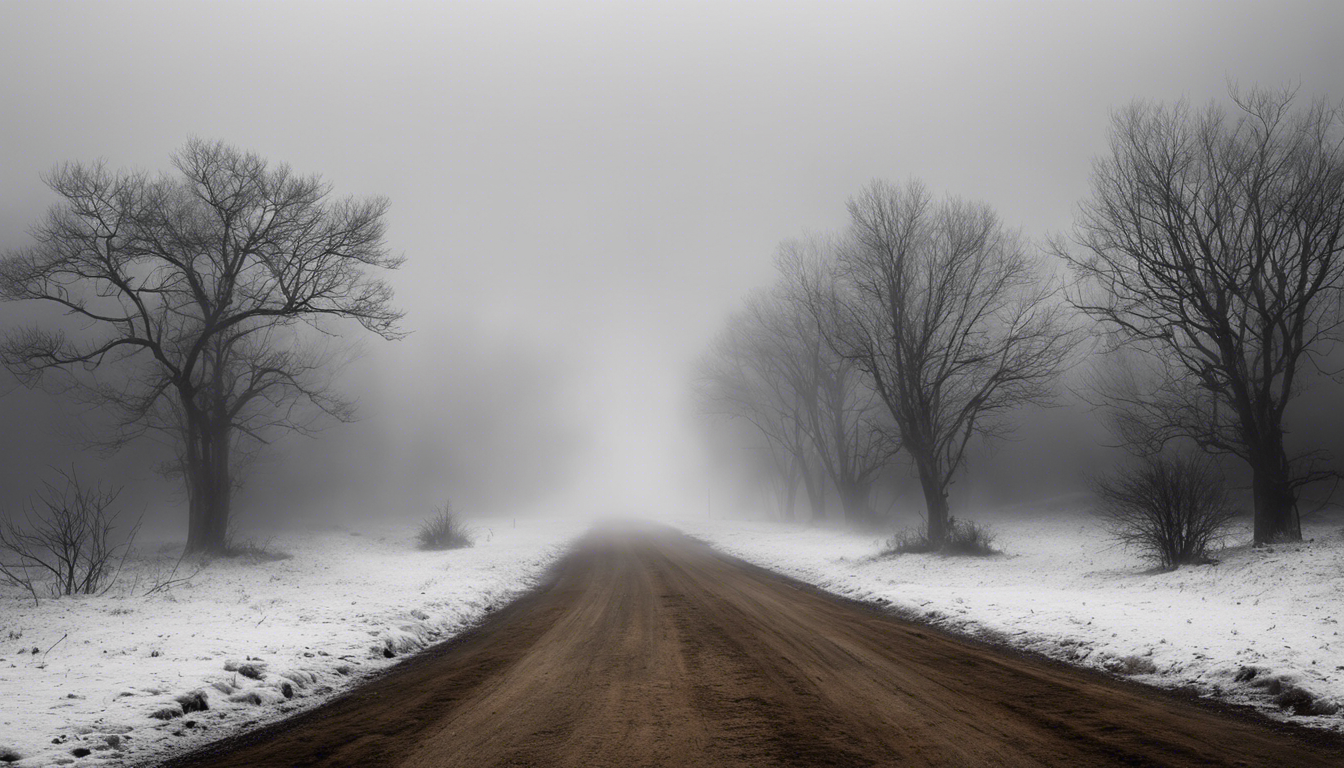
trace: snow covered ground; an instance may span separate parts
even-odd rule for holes
[[[0,587],[0,759],[18,756],[17,765],[141,765],[313,706],[431,643],[453,636],[532,585],[590,524],[584,519],[476,524],[476,547],[448,552],[419,552],[413,547],[413,529],[361,527],[279,535],[266,548],[292,557],[219,559],[185,582],[145,597],[150,585],[165,578],[176,560],[172,548],[142,544],[108,595],[43,600],[39,607],[18,591]],[[985,559],[914,555],[879,558],[880,538],[824,529],[738,521],[683,519],[676,525],[732,554],[844,596],[874,602],[938,626],[1168,687],[1185,687],[1312,725],[1344,730],[1344,644],[1338,617],[1344,607],[1344,517],[1306,523],[1307,542],[1255,550],[1243,545],[1218,552],[1219,564],[1155,573],[1133,554],[1113,546],[1091,519],[1064,511],[1040,519],[1028,509],[990,519],[1004,554]],[[197,692],[203,693],[208,710],[194,712]],[[195,567],[183,562],[176,576],[190,576]]]
[[[1163,687],[1184,687],[1234,703],[1255,705],[1274,717],[1337,730],[1344,729],[1344,642],[1339,621],[1344,610],[1344,519],[1337,517],[1304,523],[1304,543],[1253,549],[1243,544],[1218,552],[1218,564],[1154,573],[1132,553],[1113,546],[1094,520],[1076,513],[1055,513],[1043,519],[1020,511],[991,521],[1004,554],[982,559],[920,554],[878,558],[880,538],[831,530],[757,522],[698,519],[677,520],[680,529],[738,557],[843,596],[888,606],[903,615],[956,632],[1003,643]],[[1234,540],[1249,541],[1248,529]]]
[[[0,759],[20,766],[77,765],[143,765],[237,731],[314,706],[428,644],[453,636],[530,587],[588,526],[583,520],[547,521],[520,519],[514,529],[509,521],[471,523],[478,536],[474,548],[442,552],[416,551],[411,527],[335,529],[278,535],[265,549],[290,555],[287,559],[248,557],[215,560],[188,581],[145,597],[144,593],[173,567],[177,550],[141,546],[108,595],[43,600],[40,605],[9,587],[0,588]],[[189,576],[196,568],[183,561],[176,576]],[[202,694],[208,710],[193,712]]]

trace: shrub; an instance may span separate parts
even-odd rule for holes
[[[1208,550],[1227,536],[1235,511],[1231,503],[1224,479],[1208,457],[1183,455],[1157,455],[1143,460],[1139,465],[1093,481],[1094,490],[1099,500],[1099,511],[1111,536],[1123,544],[1140,552],[1163,568],[1171,569],[1183,564],[1209,563]]]
[[[932,549],[925,530],[918,528],[905,528],[895,532],[885,543],[882,554],[888,555],[922,553],[930,552]]]
[[[971,521],[964,521],[953,518],[949,522],[949,529],[942,550],[945,554],[979,556],[986,556],[999,553],[992,546],[996,536],[988,526]]]
[[[949,519],[948,530],[941,547],[934,547],[927,535],[927,529],[917,528],[908,528],[898,531],[889,538],[884,546],[883,553],[887,555],[937,552],[948,555],[986,556],[999,553],[992,545],[995,537],[992,530],[988,526],[970,521],[961,521],[954,517]]]
[[[132,545],[139,523],[131,526],[125,539],[118,543],[113,538],[119,512],[111,511],[121,490],[82,485],[75,472],[60,472],[60,482],[43,482],[43,488],[28,502],[24,523],[11,519],[0,528],[0,577],[27,590],[36,602],[40,586],[53,596],[98,593],[113,582]]]
[[[465,525],[452,509],[451,502],[445,502],[444,506],[433,516],[423,522],[417,535],[417,540],[421,549],[430,550],[443,550],[469,547],[473,545],[473,540]]]
[[[273,537],[259,544],[256,539],[237,540],[230,531],[222,555],[226,558],[239,558],[255,563],[266,563],[292,559],[292,555],[272,548]]]

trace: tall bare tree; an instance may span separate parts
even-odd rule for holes
[[[834,265],[838,251],[836,237],[812,235],[782,243],[777,260],[780,278],[776,292],[787,311],[778,313],[776,336],[786,341],[785,347],[797,371],[795,389],[803,404],[802,412],[817,460],[836,490],[849,523],[868,527],[876,522],[870,500],[872,485],[881,471],[888,467],[899,449],[899,441],[883,418],[877,396],[855,361],[839,355],[827,339],[834,335],[836,286]]]
[[[330,187],[317,176],[302,176],[224,144],[192,140],[172,159],[177,175],[111,172],[102,165],[70,164],[45,179],[62,200],[34,230],[36,245],[0,259],[0,292],[6,299],[42,302],[61,308],[81,330],[73,337],[63,328],[24,328],[9,334],[0,346],[0,356],[9,369],[30,385],[57,373],[99,404],[114,408],[122,428],[117,439],[131,439],[146,429],[175,427],[181,436],[181,463],[190,501],[188,548],[194,551],[224,549],[233,484],[232,451],[239,432],[260,436],[263,427],[304,428],[292,407],[305,402],[341,417],[348,407],[325,388],[321,359],[293,344],[299,326],[322,327],[327,320],[348,319],[388,340],[400,337],[391,288],[370,269],[394,269],[402,262],[384,247],[385,198],[332,200]],[[108,367],[121,371],[121,378],[98,376]]]
[[[824,514],[824,482],[811,459],[811,444],[804,410],[808,405],[798,388],[810,386],[799,378],[804,376],[784,334],[780,314],[785,309],[776,297],[766,291],[750,297],[744,310],[733,315],[701,364],[698,391],[702,410],[710,414],[741,419],[752,425],[766,443],[763,447],[783,484],[780,498],[782,514],[790,518],[798,482],[803,481],[815,516]]]
[[[1208,451],[1232,454],[1247,462],[1253,476],[1256,543],[1301,536],[1296,503],[1300,487],[1329,475],[1314,451],[1291,455],[1285,446],[1284,416],[1291,399],[1301,391],[1303,369],[1339,339],[1341,278],[1344,274],[1344,136],[1340,109],[1321,100],[1295,112],[1291,91],[1255,90],[1243,95],[1233,92],[1234,113],[1215,106],[1199,111],[1182,102],[1172,105],[1137,103],[1113,115],[1110,153],[1094,164],[1091,198],[1082,204],[1075,232],[1076,250],[1060,242],[1054,247],[1084,282],[1073,302],[1110,332],[1111,351],[1123,346],[1142,359],[1142,371],[1111,379],[1102,393],[1117,411],[1118,434],[1134,449],[1151,455],[1172,439],[1190,438]]]
[[[877,180],[849,201],[850,235],[838,262],[836,350],[864,370],[895,422],[902,446],[914,460],[926,502],[928,539],[936,546],[944,542],[949,522],[948,488],[964,461],[972,436],[997,437],[1011,430],[1006,414],[1024,404],[1048,401],[1052,383],[1077,339],[1066,326],[1063,304],[1017,234],[1007,229],[988,206],[951,199],[936,204],[917,181],[900,188]]]

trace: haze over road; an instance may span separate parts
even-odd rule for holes
[[[545,586],[506,608],[478,629],[325,706],[287,722],[183,758],[176,764],[198,766],[483,766],[1258,765],[1307,766],[1344,764],[1337,738],[1219,712],[1168,694],[961,640],[830,597],[728,558],[669,529],[609,525],[596,529],[561,563]]]

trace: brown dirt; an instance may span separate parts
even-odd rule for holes
[[[328,705],[270,728],[213,745],[174,763],[195,766],[785,766],[1344,765],[1339,739],[1212,707],[1111,678],[956,638],[836,599],[725,557],[677,533],[661,529],[607,526],[592,533],[557,568],[547,585],[509,606],[469,635],[428,652]]]

